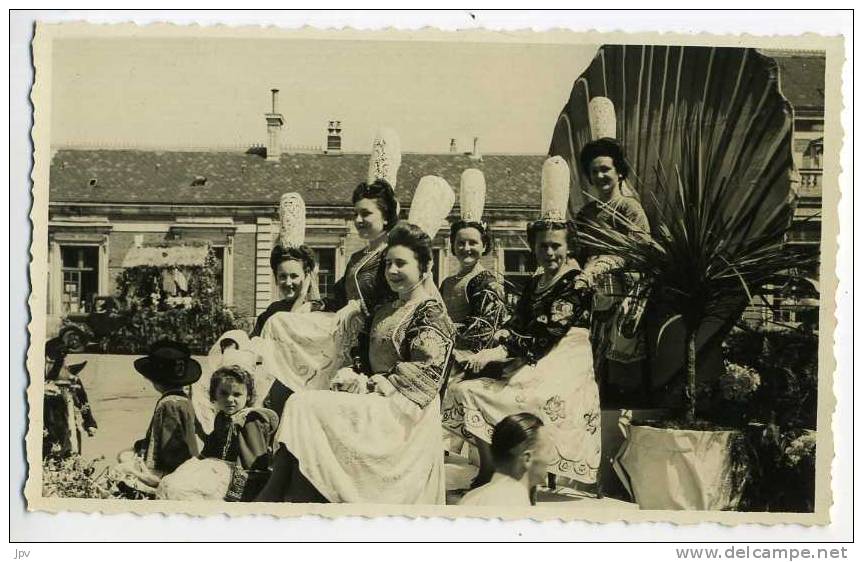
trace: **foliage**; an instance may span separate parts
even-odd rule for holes
[[[74,455],[63,458],[47,458],[43,460],[42,483],[42,497],[84,498],[107,499],[120,497],[120,487],[121,477],[112,469],[107,466],[98,471],[98,466],[105,458],[100,458],[93,461],[87,461],[79,455]]]
[[[627,236],[607,225],[595,222],[582,225],[581,241],[597,253],[616,255],[622,258],[630,271],[640,273],[649,286],[651,298],[661,307],[681,316],[686,328],[687,342],[685,398],[687,424],[696,421],[695,359],[697,331],[708,321],[718,321],[730,328],[754,296],[763,292],[766,285],[785,277],[793,277],[798,268],[804,268],[816,262],[818,251],[784,243],[791,224],[793,205],[784,204],[770,210],[762,206],[765,191],[753,186],[739,186],[733,176],[718,176],[721,166],[705,161],[712,138],[709,131],[702,130],[700,110],[695,107],[687,118],[691,133],[681,139],[679,156],[672,174],[661,168],[657,169],[657,191],[650,194],[654,199],[657,215],[652,225],[652,236]],[[629,223],[625,216],[617,215],[618,220]],[[637,232],[637,225],[629,224]]]
[[[132,312],[128,323],[104,339],[104,348],[111,353],[146,353],[151,343],[160,339],[168,339],[184,342],[195,353],[207,353],[214,342],[225,332],[234,329],[247,329],[244,320],[236,317],[231,309],[198,301],[187,308],[183,307],[160,309],[153,307],[139,307]]]
[[[152,342],[165,338],[184,342],[196,353],[206,353],[219,336],[228,330],[248,328],[244,320],[236,316],[232,310],[223,304],[217,282],[217,263],[213,253],[209,252],[202,266],[183,267],[188,283],[187,295],[175,297],[165,295],[160,288],[161,268],[144,265],[128,268],[118,275],[117,283],[121,299],[127,304],[124,312],[127,320],[115,330],[104,335],[99,342],[99,347],[104,351],[116,353],[145,353]]]

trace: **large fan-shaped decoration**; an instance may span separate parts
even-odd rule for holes
[[[780,92],[777,65],[773,60],[751,49],[704,47],[606,45],[602,47],[590,65],[575,82],[569,100],[558,119],[549,151],[549,156],[560,155],[569,163],[572,176],[570,212],[573,216],[589,199],[589,184],[578,163],[579,151],[592,137],[588,107],[591,99],[601,96],[611,99],[616,113],[616,136],[623,146],[632,170],[628,183],[640,197],[650,218],[657,212],[653,196],[658,166],[671,174],[680,157],[683,141],[699,123],[707,140],[705,165],[710,168],[704,188],[707,192],[732,177],[738,189],[758,189],[760,196],[749,201],[758,210],[751,234],[759,233],[758,222],[766,222],[776,214],[785,213],[790,221],[792,205],[792,109]],[[734,192],[722,204],[733,205],[741,199]]]
[[[590,140],[613,133],[624,149],[631,171],[625,182],[645,208],[657,241],[655,261],[669,279],[666,285],[682,297],[648,318],[654,384],[662,384],[683,365],[684,341],[697,341],[699,365],[721,361],[718,344],[745,304],[747,283],[764,282],[761,273],[782,262],[781,240],[793,216],[796,199],[792,153],[793,111],[779,89],[778,67],[773,60],[751,49],[698,47],[605,45],[577,81],[557,123],[548,154],[566,158],[571,170],[569,213],[573,217],[593,194],[579,162],[579,151]],[[697,302],[698,314],[692,314],[682,303]],[[628,249],[638,262],[638,247]],[[676,266],[677,276],[666,275]]]

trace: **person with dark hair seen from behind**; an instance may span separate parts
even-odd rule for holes
[[[544,482],[547,474],[547,467],[554,459],[553,444],[547,436],[541,418],[529,413],[519,413],[505,417],[494,428],[491,439],[491,453],[495,468],[495,472],[488,483],[467,493],[458,503],[464,506],[520,506],[535,505],[535,489]]]
[[[620,258],[612,255],[599,255],[585,248],[577,257],[583,268],[582,280],[594,290],[593,316],[591,327],[591,337],[594,348],[595,369],[603,390],[604,399],[616,400],[617,396],[609,396],[613,388],[616,393],[638,390],[642,382],[640,366],[646,355],[646,341],[640,325],[646,298],[640,289],[637,276],[624,272],[625,265]],[[610,228],[628,236],[650,236],[650,226],[645,212],[637,198],[624,194],[625,181],[629,174],[629,168],[622,148],[615,139],[601,138],[584,145],[579,158],[582,171],[589,179],[596,196],[580,210],[576,218],[577,227],[593,234],[597,228]]]
[[[201,377],[201,366],[191,355],[189,348],[183,343],[165,339],[152,344],[148,355],[134,361],[134,368],[151,383],[154,389],[160,393],[145,437],[135,442],[131,451],[123,451],[118,456],[118,468],[124,475],[125,492],[153,495],[161,479],[175,470],[186,461],[198,455],[199,451],[196,435],[196,417],[193,405],[186,388]]]

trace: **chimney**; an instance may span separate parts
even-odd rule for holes
[[[452,153],[456,153],[457,151],[457,145],[455,137],[450,139],[449,152]]]
[[[266,151],[266,159],[269,161],[278,161],[281,154],[281,133],[284,123],[284,118],[282,114],[278,112],[278,89],[272,89],[272,112],[265,114],[268,137]]]
[[[473,141],[473,149],[470,154],[470,159],[475,160],[481,161],[482,157],[478,149],[478,142],[479,138],[474,136]]]
[[[327,143],[326,154],[341,154],[341,142],[342,144],[341,133],[342,129],[340,121],[329,121],[327,129]]]

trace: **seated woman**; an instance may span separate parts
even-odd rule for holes
[[[440,424],[439,395],[452,349],[453,327],[430,279],[431,257],[431,238],[417,226],[405,223],[390,231],[384,257],[386,281],[399,298],[382,304],[373,313],[366,352],[369,371],[359,373],[349,368],[339,371],[333,381],[333,390],[304,392],[292,395],[285,406],[276,440],[280,445],[273,466],[273,475],[259,496],[260,501],[387,503],[394,504],[443,504],[446,496]],[[429,212],[436,230],[445,215]]]
[[[273,364],[255,365],[264,362],[262,355],[273,350],[259,336],[270,318],[281,313],[306,313],[323,310],[323,303],[319,298],[316,263],[313,251],[304,244],[305,226],[305,203],[298,193],[285,193],[281,198],[279,209],[280,231],[270,255],[270,266],[278,285],[280,299],[274,302],[258,317],[250,337],[244,332],[233,330],[224,333],[210,349],[202,376],[193,386],[191,395],[203,434],[212,431],[215,413],[209,394],[210,378],[216,370],[231,363],[225,360],[231,352],[255,356],[248,360],[257,388],[264,394],[256,400],[256,406],[262,406],[279,414],[291,390],[290,385],[298,387],[304,382],[295,378],[284,382],[274,376]],[[289,370],[283,378],[289,377],[293,370]]]
[[[273,247],[270,258],[270,266],[279,288],[281,299],[272,303],[264,312],[259,315],[250,336],[254,338],[260,335],[268,319],[278,312],[311,312],[324,310],[324,304],[319,295],[317,281],[316,261],[313,251],[303,243],[293,244],[284,240]],[[276,378],[272,383],[263,402],[263,406],[280,414],[288,397],[293,391]],[[298,198],[299,194],[287,194]],[[305,208],[303,203],[303,214]]]
[[[555,447],[554,459],[547,471],[587,484],[595,484],[600,457],[600,412],[598,390],[594,378],[591,346],[589,336],[590,296],[571,255],[576,248],[576,232],[573,223],[565,218],[569,179],[568,167],[560,157],[548,159],[543,168],[543,217],[529,226],[527,236],[542,273],[529,280],[498,348],[480,353],[467,367],[479,372],[489,364],[514,359],[499,378],[485,377],[453,383],[448,387],[452,402],[451,415],[445,428],[459,435],[468,436],[478,449],[481,467],[473,487],[485,484],[493,474],[493,466],[490,445],[494,426],[506,416],[521,412],[533,413],[542,420]]]
[[[578,256],[584,271],[583,278],[595,290],[591,330],[596,372],[606,394],[637,390],[642,385],[641,362],[647,356],[646,339],[641,325],[646,299],[635,275],[626,273],[621,258],[611,255],[602,255],[583,247]],[[616,140],[609,138],[600,138],[585,145],[578,156],[583,174],[589,179],[596,196],[580,210],[575,220],[579,228],[591,234],[598,228],[609,228],[629,237],[650,235],[650,225],[643,207],[635,197],[624,194],[623,190],[629,169],[623,150]]]
[[[496,345],[495,335],[507,316],[504,289],[498,277],[481,265],[481,257],[486,255],[492,250],[491,233],[481,220],[485,196],[485,182],[480,170],[470,169],[463,172],[460,193],[460,219],[453,223],[450,230],[450,242],[453,253],[459,261],[459,272],[442,281],[440,291],[450,316],[457,328],[455,355],[459,362],[476,352]]]
[[[262,345],[262,354],[271,374],[293,392],[310,389],[326,389],[338,369],[357,362],[359,345],[365,337],[362,332],[370,311],[378,303],[394,298],[381,273],[381,258],[386,247],[386,233],[398,221],[398,205],[393,188],[387,178],[394,180],[397,169],[397,145],[392,136],[377,138],[372,158],[369,181],[358,185],[352,197],[355,215],[355,225],[360,236],[368,242],[368,246],[352,255],[348,263],[344,277],[335,285],[335,299],[327,303],[327,309],[335,312],[277,312],[265,319],[259,334],[266,345]],[[300,221],[305,229],[304,208],[301,222],[298,212],[287,214],[283,221],[290,221],[294,240],[303,234],[296,226]]]
[[[316,268],[316,261],[313,251],[307,246],[303,244],[285,247],[278,243],[273,249],[270,256],[270,266],[279,289],[280,299],[271,303],[265,311],[258,316],[250,337],[260,336],[263,327],[268,319],[277,312],[307,312],[324,310],[324,303],[319,296],[315,272]]]
[[[460,192],[460,219],[452,224],[450,232],[451,249],[459,262],[459,272],[441,282],[440,291],[450,317],[456,325],[456,334],[454,356],[455,360],[454,371],[451,375],[451,383],[460,380],[466,375],[465,366],[480,351],[498,346],[496,336],[508,316],[503,285],[495,274],[481,265],[481,257],[488,254],[492,247],[490,230],[481,221],[485,197],[485,181],[481,171],[469,168],[462,173]],[[446,425],[452,413],[453,402],[445,396],[442,408],[443,421]],[[463,441],[453,435],[448,444],[450,451],[459,452]]]
[[[158,499],[251,501],[268,478],[272,438],[278,424],[278,416],[272,410],[250,407],[255,399],[254,379],[249,369],[254,366],[232,365],[220,368],[211,376],[209,396],[217,411],[212,432],[206,437],[200,457],[188,460],[175,471],[162,479],[156,492]]]

